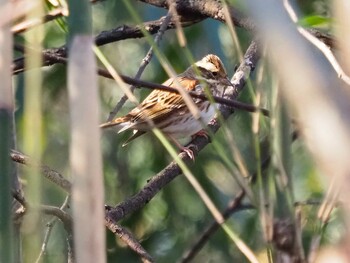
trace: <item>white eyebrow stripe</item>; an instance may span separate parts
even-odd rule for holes
[[[212,72],[214,72],[218,71],[217,67],[212,63],[208,62],[198,61],[196,64],[197,67],[200,67]]]

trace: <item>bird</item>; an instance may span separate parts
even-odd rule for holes
[[[187,153],[190,158],[194,161],[194,155],[191,149],[181,145],[178,141],[178,139],[199,135],[209,137],[203,127],[203,123],[207,124],[215,115],[217,105],[206,100],[195,98],[191,98],[201,113],[200,119],[195,118],[191,112],[180,94],[168,91],[155,89],[136,107],[124,116],[115,118],[115,119],[100,125],[100,128],[107,128],[117,126],[119,133],[128,130],[133,130],[133,135],[122,145],[124,146],[133,140],[147,132],[151,131],[154,126],[158,128],[182,150]],[[218,56],[212,54],[208,54],[188,68],[182,73],[165,81],[162,85],[175,88],[179,86],[187,92],[191,91],[200,94],[204,94],[205,85],[208,87],[212,95],[222,97],[227,87],[232,85],[225,68],[222,62]]]

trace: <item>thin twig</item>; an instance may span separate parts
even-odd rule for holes
[[[172,16],[170,9],[168,13],[164,18],[163,21],[155,37],[154,41],[156,45],[158,45],[160,40],[161,40],[162,36],[167,28],[171,20]],[[144,57],[140,66],[134,78],[135,79],[140,79],[140,78],[146,67],[150,62],[153,56],[153,47],[151,46],[145,57]],[[114,108],[113,111],[111,111],[107,120],[107,122],[112,120],[125,103],[126,102],[128,98],[126,94],[124,94]],[[136,87],[137,86],[133,85],[130,88],[130,90],[133,94],[133,92]]]
[[[301,35],[317,48],[322,52],[327,60],[328,60],[340,79],[344,81],[347,85],[350,85],[350,77],[345,73],[340,64],[339,64],[332,51],[327,45],[309,32],[305,29],[300,26],[297,26],[297,29]],[[294,23],[298,23],[298,19],[296,14],[289,2],[288,0],[284,0],[283,3],[284,7],[286,10],[288,14]]]
[[[31,166],[32,165],[39,166],[42,173],[45,177],[54,183],[59,186],[64,190],[69,193],[71,190],[71,182],[63,177],[60,173],[52,169],[45,165],[41,165],[33,163],[31,161],[29,157],[17,151],[12,150],[11,154],[10,155],[12,160],[18,163],[19,163]]]
[[[191,261],[198,253],[206,243],[213,234],[219,229],[220,225],[215,221],[213,221],[210,226],[207,227],[193,245],[186,251],[179,263],[186,263]],[[239,211],[240,206],[243,199],[245,195],[245,191],[241,190],[240,191],[236,196],[229,204],[225,210],[222,214],[225,220],[235,212]]]
[[[150,263],[155,261],[153,259],[149,254],[129,231],[118,224],[113,222],[109,217],[106,217],[105,223],[109,230],[117,236],[128,245],[129,249],[130,248],[140,256],[143,262],[148,262]]]
[[[72,217],[67,213],[58,207],[45,205],[41,205],[40,209],[44,214],[56,216],[63,224],[67,232],[72,232]]]
[[[257,107],[253,105],[241,102],[234,99],[230,99],[214,96],[211,98],[216,102],[220,104],[225,105],[232,108],[246,111],[251,112],[255,112],[260,111],[263,115],[268,116],[270,115],[269,111],[265,109]],[[142,87],[150,89],[157,89],[170,92],[179,93],[177,89],[159,84],[137,79],[120,74],[121,79],[126,83],[132,85],[136,87]],[[66,58],[55,55],[57,54],[48,53],[44,52],[43,55],[45,59],[49,60],[53,63],[55,62],[65,64],[69,61]],[[200,94],[195,92],[188,92],[189,95],[194,98],[198,98],[204,100],[209,100],[204,94]],[[106,70],[102,69],[98,69],[98,74],[104,77],[113,79],[110,73]],[[21,50],[24,48],[20,45],[16,45],[17,50]]]
[[[186,251],[182,258],[179,262],[183,263],[186,262],[190,262],[200,251],[204,246],[209,239],[219,228],[219,224],[214,220],[203,232],[191,247],[191,248]],[[241,204],[243,199],[246,194],[243,189],[236,195],[236,196],[228,205],[222,214],[225,220],[228,219],[233,213],[243,210],[241,209],[253,208],[252,205],[245,206]],[[265,170],[269,166],[271,158],[268,155],[261,164],[260,169]],[[251,183],[254,183],[258,173],[254,173],[251,177]]]
[[[144,37],[142,29],[146,30],[150,34],[154,34],[158,33],[160,28],[163,23],[164,17],[153,21],[145,22],[142,24],[134,26],[123,25],[111,30],[105,31],[102,32],[95,37],[95,44],[98,46],[102,46],[111,43],[123,40],[134,38],[140,38]],[[42,53],[44,58],[43,61],[42,66],[49,66],[58,63],[64,63],[57,58],[66,58],[68,54],[68,50],[66,45],[56,48],[52,48],[43,50]],[[30,68],[25,68],[25,57],[20,57],[15,59],[13,63],[12,68],[14,74],[18,74]],[[185,16],[181,18],[181,26],[186,27],[190,26],[203,20],[203,18],[193,17],[190,19]],[[166,30],[173,29],[175,28],[175,22],[171,21],[167,24]],[[15,50],[24,53],[24,49],[18,49],[15,44]],[[49,59],[54,56],[56,56],[56,59]]]
[[[36,261],[36,263],[39,263],[42,257],[46,252],[47,245],[53,228],[57,221],[57,217],[54,217],[46,224],[47,228],[41,248],[41,250]],[[62,210],[63,210],[68,206],[70,197],[69,194],[65,199],[63,203],[60,208]]]
[[[153,262],[152,258],[140,244],[136,240],[131,233],[127,232],[120,226],[112,222],[106,217],[105,225],[114,233],[118,236],[134,251],[141,257],[144,262]],[[71,228],[70,217],[63,210],[68,204],[67,199],[60,208],[49,206],[41,206],[43,213],[56,216],[64,223],[67,233],[67,245],[69,246],[70,256],[68,257],[73,257],[72,250],[73,250],[73,246]],[[41,173],[47,178],[48,178],[54,183],[69,193],[71,188],[71,183],[67,180],[63,178],[61,174],[50,168],[44,165],[40,165],[41,169]],[[33,165],[29,157],[25,156],[18,152],[12,151],[11,156],[12,160],[19,163],[27,165]],[[37,263],[45,251],[47,242],[50,234],[51,229],[53,226],[54,222],[50,221],[45,237],[41,252],[37,260]],[[28,205],[23,197],[14,191],[13,194],[14,198],[20,203],[21,203],[24,208],[28,208]],[[17,215],[17,217],[22,216],[26,210]],[[62,178],[64,179],[64,180],[62,184]]]

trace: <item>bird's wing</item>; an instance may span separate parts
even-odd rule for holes
[[[130,121],[133,123],[142,123],[147,121],[147,119],[157,122],[157,120],[162,119],[175,110],[177,110],[186,107],[186,105],[181,95],[176,93],[172,93],[167,91],[155,90],[150,93],[140,105],[131,111],[128,115],[131,116]],[[189,91],[194,90],[199,83],[199,81],[195,79],[190,79],[183,77],[178,77],[177,80],[182,87]],[[171,87],[175,87],[174,79],[170,79],[163,84],[163,85]]]

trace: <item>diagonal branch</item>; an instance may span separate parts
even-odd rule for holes
[[[155,44],[158,45],[169,23],[170,23],[173,16],[170,10],[169,9],[168,13],[163,20],[158,32],[157,33],[154,39]],[[135,79],[140,79],[140,78],[146,67],[150,62],[153,56],[153,47],[152,45],[146,55],[142,61],[140,66],[135,76]],[[125,93],[110,113],[108,117],[107,122],[112,120],[125,103],[127,101],[128,97]],[[137,86],[133,85],[129,88],[132,94],[136,87]]]
[[[165,168],[151,179],[141,191],[135,195],[119,204],[116,207],[106,210],[107,216],[112,222],[117,222],[129,214],[134,212],[146,205],[158,192],[175,178],[182,172],[178,165],[173,161]],[[257,43],[252,42],[245,54],[244,59],[234,75],[232,81],[235,87],[228,88],[226,95],[229,99],[233,99],[237,97],[239,93],[243,88],[250,74],[254,69],[260,57],[258,52]],[[194,139],[190,144],[194,146],[193,152],[195,156],[209,143],[209,139],[199,136]],[[224,119],[227,119],[233,112],[232,108],[222,106],[220,111]],[[209,123],[208,127],[214,134],[220,127],[219,123],[215,118]],[[182,153],[178,156],[188,165],[191,161],[186,153]]]

